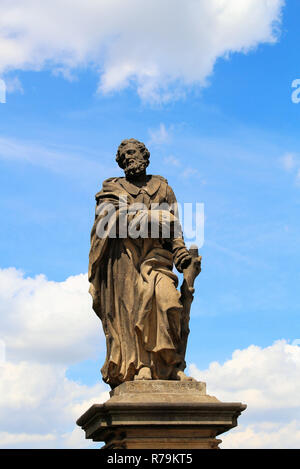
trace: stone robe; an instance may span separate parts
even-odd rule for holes
[[[140,188],[131,183],[125,178],[112,178],[104,181],[102,190],[96,196],[97,204],[95,222],[92,230],[89,269],[90,292],[93,298],[93,309],[101,320],[106,339],[107,353],[105,362],[102,370],[103,380],[113,388],[126,381],[132,380],[141,368],[147,365],[151,370],[153,379],[172,379],[176,370],[183,368],[184,359],[179,352],[181,333],[181,324],[182,306],[177,288],[178,282],[177,276],[173,272],[173,258],[186,251],[183,239],[147,238],[130,238],[110,237],[100,238],[97,234],[97,226],[103,214],[97,214],[97,208],[102,204],[111,204],[117,208],[117,220],[120,215],[119,202],[121,198],[127,197],[127,206],[141,202],[150,210],[153,203],[166,203],[171,206],[176,203],[174,193],[165,179],[159,176],[148,176],[146,185]],[[177,217],[176,209],[172,214]]]

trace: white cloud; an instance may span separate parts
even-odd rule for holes
[[[282,158],[282,163],[283,167],[286,171],[290,171],[296,167],[297,165],[297,156],[293,153],[286,153]]]
[[[167,165],[175,166],[176,167],[180,167],[181,165],[181,164],[180,160],[176,158],[172,155],[169,156],[165,158],[164,159],[164,163]]]
[[[217,59],[235,52],[246,53],[261,43],[275,43],[284,0],[184,0],[129,0],[125,2],[121,0],[100,1],[90,0],[53,0],[47,3],[36,0],[2,0],[0,6],[0,74],[13,70],[39,70],[46,67],[73,77],[71,70],[81,66],[91,65],[100,72],[99,92],[106,93],[122,89],[134,83],[140,96],[147,100],[166,100],[182,95],[183,86],[195,84],[205,85]]]
[[[210,364],[207,370],[199,371],[194,364],[190,368],[190,374],[197,379],[207,382],[208,394],[214,395],[221,400],[226,402],[243,402],[249,406],[239,419],[239,427],[223,436],[223,447],[250,448],[299,448],[300,420],[300,347],[288,344],[285,340],[281,340],[266,348],[262,348],[253,345],[243,350],[237,350],[233,353],[232,358],[222,365],[216,362]],[[294,429],[291,435],[288,430]]]
[[[159,145],[170,142],[170,136],[168,131],[163,123],[161,123],[158,129],[149,130],[150,138],[151,138],[149,144],[150,145]]]
[[[0,270],[0,323],[1,339],[5,342],[7,359],[15,361],[24,360],[53,363],[70,364],[95,356],[103,342],[103,335],[100,321],[92,310],[91,298],[88,292],[89,285],[87,280],[87,276],[83,274],[71,277],[63,282],[48,281],[42,274],[34,278],[26,277],[18,270],[11,268]]]
[[[7,93],[19,93],[23,94],[24,92],[24,90],[21,82],[17,76],[13,76],[15,77],[10,77],[5,79],[6,89]]]
[[[41,443],[44,444],[49,442],[55,440],[55,436],[51,434],[40,435],[38,434],[28,434],[24,433],[16,434],[5,432],[0,432],[0,439],[2,448],[8,448],[14,445],[19,445],[17,444],[25,445],[33,443],[37,444]]]
[[[61,366],[48,365],[22,361],[16,364],[7,362],[0,367],[0,447],[5,448],[82,448],[90,446],[91,442],[85,441],[84,432],[76,426],[76,420],[93,404],[103,402],[109,398],[108,392],[102,382],[90,387],[65,378],[65,369]]]
[[[199,177],[200,175],[198,170],[194,168],[188,167],[183,171],[183,172],[181,176],[185,179],[188,179],[192,177]]]
[[[92,404],[109,399],[107,388],[101,381],[101,376],[99,372],[99,383],[92,386],[85,385],[68,378],[66,374],[69,365],[95,357],[103,343],[103,335],[100,321],[93,312],[88,287],[87,276],[83,274],[71,277],[62,282],[49,281],[42,274],[34,278],[26,277],[18,269],[0,269],[0,324],[1,338],[6,347],[6,357],[0,364],[0,446],[4,448],[78,448],[91,446],[90,442],[85,441],[83,431],[76,427],[75,422]]]
[[[0,269],[0,330],[7,347],[7,361],[0,364],[0,446],[4,448],[78,448],[89,447],[91,443],[84,440],[84,432],[75,426],[76,419],[94,403],[100,403],[108,399],[107,387],[100,382],[92,387],[68,378],[66,373],[69,365],[94,356],[99,351],[101,323],[92,311],[90,298],[87,292],[88,284],[86,275],[80,275],[69,278],[63,282],[51,282],[41,275],[34,278],[26,277],[17,269]],[[246,349],[234,351],[231,359],[222,364],[213,361],[207,370],[199,371],[195,365],[190,365],[190,374],[196,378],[207,383],[208,393],[226,402],[243,402],[249,406],[239,419],[239,426],[221,437],[223,441],[222,448],[299,448],[300,424],[300,349],[295,342],[291,345],[283,339],[266,348],[252,345]]]
[[[246,426],[242,426],[232,431],[227,435],[221,437],[224,443],[223,443],[222,447],[228,449],[295,449],[299,449],[300,433],[300,425],[299,421],[295,420],[283,426],[280,422],[268,422]]]
[[[289,345],[285,340],[274,343],[271,347],[262,348],[255,346],[233,352],[232,359],[222,364],[212,363],[207,370],[199,371],[193,364],[190,368],[191,375],[200,380],[207,382],[209,394],[214,395],[226,402],[244,402],[249,406],[239,419],[238,427],[221,436],[223,448],[299,448],[300,424],[300,395],[299,391],[300,347]],[[95,402],[99,403],[109,399],[103,384],[88,386],[66,379],[65,368],[60,365],[48,365],[29,362],[19,362],[18,364],[8,363],[0,367],[0,447],[37,448],[75,448],[88,447],[91,443],[84,441],[84,433],[75,426],[75,420]]]
[[[296,185],[300,185],[300,162],[299,155],[294,153],[286,153],[281,159],[281,163],[285,171],[292,173],[295,178],[295,181]]]

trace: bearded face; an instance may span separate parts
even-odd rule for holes
[[[124,170],[126,177],[133,178],[145,173],[146,169],[148,165],[148,160],[144,158],[143,153],[134,145],[127,145],[122,151],[121,157],[122,161],[122,166]]]
[[[124,170],[126,177],[133,178],[131,177],[142,175],[145,171],[147,166],[147,162],[144,160],[142,160],[135,158],[134,159],[127,163],[127,164],[124,168]]]

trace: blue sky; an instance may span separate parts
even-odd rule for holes
[[[57,285],[87,272],[90,231],[94,215],[94,196],[105,178],[122,174],[113,159],[121,139],[133,137],[145,142],[151,151],[150,173],[166,176],[180,202],[203,202],[205,206],[205,242],[201,250],[203,270],[196,284],[196,296],[192,309],[190,338],[186,360],[201,370],[209,369],[210,363],[231,361],[233,352],[255,346],[260,348],[262,354],[277,341],[285,341],[286,347],[299,337],[299,318],[300,154],[299,142],[300,106],[291,101],[293,79],[300,78],[298,22],[300,7],[298,0],[274,1],[274,9],[266,21],[268,8],[250,17],[256,1],[246,0],[243,7],[251,9],[237,20],[239,26],[244,21],[244,31],[238,29],[228,48],[221,52],[211,52],[212,67],[203,66],[205,54],[209,55],[210,42],[190,50],[188,41],[179,47],[177,65],[168,55],[163,69],[161,58],[157,56],[157,75],[150,75],[150,93],[147,80],[135,73],[115,85],[108,66],[117,56],[97,55],[97,60],[55,59],[56,47],[37,60],[35,45],[19,63],[7,57],[0,62],[7,87],[6,104],[0,104],[0,192],[1,225],[0,234],[0,264],[4,280],[8,268],[13,268],[27,285],[41,274]],[[100,332],[101,326],[94,321],[92,328],[99,328],[99,343],[64,363],[66,378],[90,387],[97,386],[105,353]],[[14,346],[6,322],[13,296],[3,301],[4,332],[7,360],[17,366],[20,360]],[[38,437],[18,443],[23,447],[29,444],[38,447]],[[183,56],[190,53],[196,66],[190,68]],[[84,312],[88,322],[93,313],[88,302]],[[37,363],[44,352],[37,348],[35,358],[27,358]],[[33,430],[18,429],[19,433],[34,434]],[[103,78],[105,74],[112,80],[109,87]],[[34,29],[34,25],[26,25],[25,32]],[[281,23],[273,24],[282,12]],[[271,28],[266,33],[265,20]],[[51,366],[51,352],[46,366]],[[155,0],[152,7],[160,8]],[[220,32],[216,29],[214,42]],[[71,310],[67,320],[72,321]]]

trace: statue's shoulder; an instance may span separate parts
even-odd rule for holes
[[[102,190],[109,190],[113,188],[114,186],[115,188],[120,185],[120,180],[125,179],[121,177],[112,177],[103,181],[102,188]]]
[[[117,182],[121,179],[123,178],[117,177],[112,177],[110,178],[109,178],[103,181],[103,185],[112,183],[116,183]]]
[[[112,177],[103,181],[102,185],[102,189],[95,195],[96,200],[97,200],[105,194],[105,192],[109,192],[115,189],[119,185],[118,183],[121,178],[117,177]]]
[[[168,184],[168,180],[165,178],[159,175],[152,175],[151,178],[152,176],[153,180],[157,180],[157,181],[165,183],[167,186]]]

